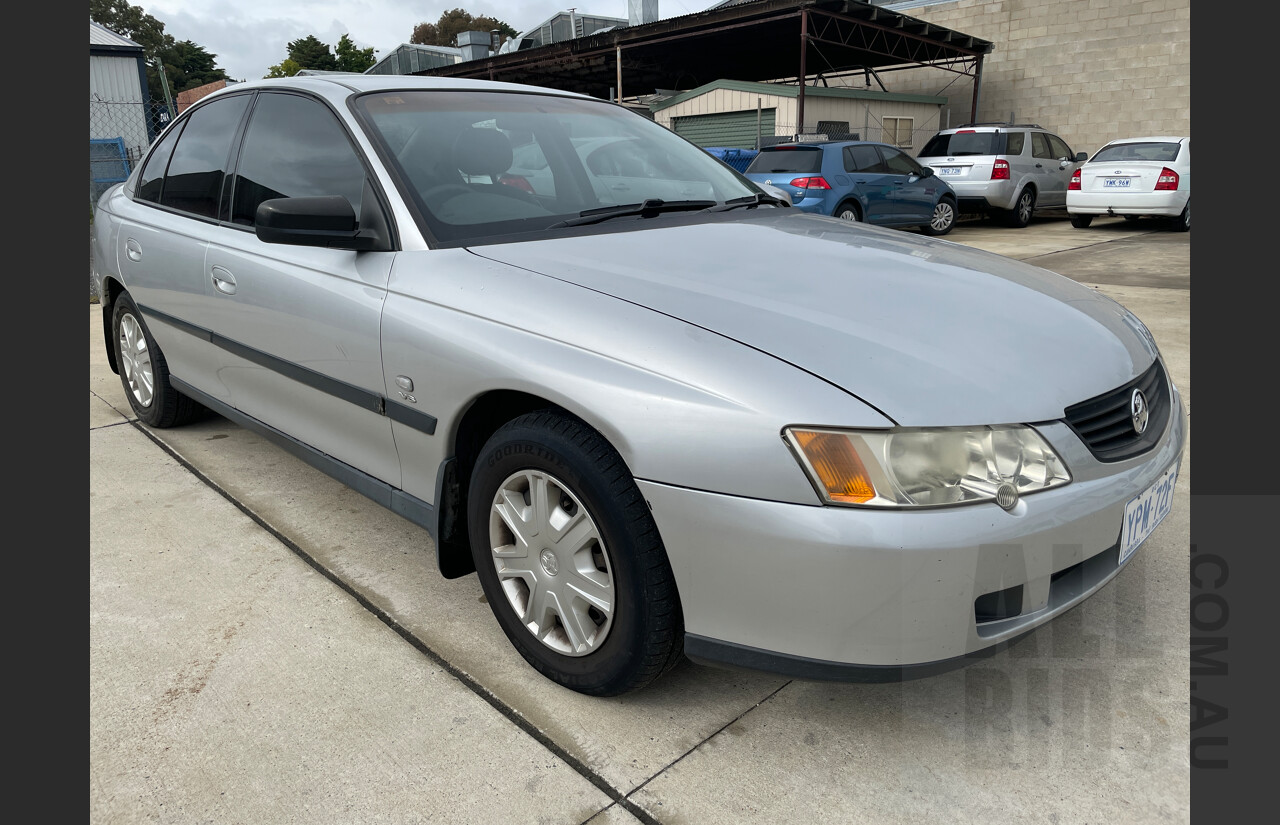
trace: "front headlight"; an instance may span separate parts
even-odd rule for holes
[[[1063,462],[1035,430],[1022,424],[960,428],[899,428],[887,430],[843,430],[789,427],[782,433],[823,500],[829,504],[876,507],[924,507],[993,501],[1010,510],[1022,495],[1067,484],[1072,479]]]

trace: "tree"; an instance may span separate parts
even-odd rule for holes
[[[334,71],[338,70],[338,63],[329,46],[321,41],[312,34],[306,37],[298,39],[287,44],[288,58],[293,61],[302,69],[310,69]]]
[[[342,34],[335,49],[338,69],[342,71],[363,72],[376,63],[373,48],[359,49],[351,40],[347,34]]]
[[[217,81],[228,79],[225,71],[217,67],[215,61],[216,56],[190,40],[177,42],[172,46],[161,51],[159,57],[165,68],[172,92],[176,93]]]
[[[272,78],[290,77],[296,75],[303,67],[291,59],[285,59],[281,64],[277,64],[269,67],[269,73],[263,77]]]
[[[498,29],[503,40],[518,36],[519,32],[506,23],[491,17],[476,17],[462,8],[455,8],[442,13],[438,21],[434,24],[423,22],[414,27],[409,43],[455,47],[458,34],[467,31],[479,31],[488,32]]]

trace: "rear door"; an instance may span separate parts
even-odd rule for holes
[[[123,206],[117,241],[117,257],[124,282],[165,356],[171,375],[220,400],[229,400],[229,391],[222,381],[220,352],[208,334],[213,327],[217,304],[203,269],[208,236],[216,223],[230,154],[252,96],[246,93],[212,99],[195,108],[163,136],[149,156],[140,176],[133,202]]]
[[[889,173],[882,156],[873,144],[857,144],[843,148],[844,169],[849,173],[853,190],[864,207],[864,221],[871,223],[882,223],[895,221],[895,177]]]
[[[263,243],[252,230],[256,209],[265,199],[341,194],[359,215],[365,199],[376,198],[366,184],[368,169],[337,115],[318,99],[291,92],[259,92],[248,121],[232,179],[227,221],[214,230],[204,263],[204,277],[213,287],[217,303],[210,322],[223,347],[223,375],[237,409],[353,467],[399,488],[400,470],[389,418],[383,414],[386,390],[381,368],[380,319],[394,252],[367,252]]]
[[[1043,132],[1031,132],[1034,169],[1032,177],[1037,188],[1037,205],[1041,207],[1060,207],[1065,205],[1066,188],[1070,175],[1063,177],[1059,168],[1060,163],[1055,156],[1048,135]]]

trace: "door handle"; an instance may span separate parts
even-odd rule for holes
[[[214,287],[220,292],[229,295],[235,294],[236,290],[236,282],[234,276],[227,270],[219,266],[214,266],[211,270],[211,276]]]
[[[1040,163],[1036,163],[1036,168],[1043,168],[1043,165]]]
[[[136,262],[141,260],[142,256],[142,248],[138,241],[132,238],[126,240],[126,254],[129,259]]]

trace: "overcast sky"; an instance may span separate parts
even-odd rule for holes
[[[198,4],[189,0],[143,0],[133,3],[165,24],[165,31],[178,40],[191,40],[216,55],[217,65],[236,81],[262,78],[271,66],[287,58],[286,43],[311,34],[333,46],[344,32],[361,48],[373,46],[380,58],[411,37],[413,27],[422,22],[435,23],[446,9],[463,8],[477,16],[491,16],[524,33],[559,11],[575,7],[579,13],[627,19],[628,0],[449,0],[445,2],[412,3],[401,0],[219,0]],[[705,10],[719,0],[658,0],[660,20]]]

